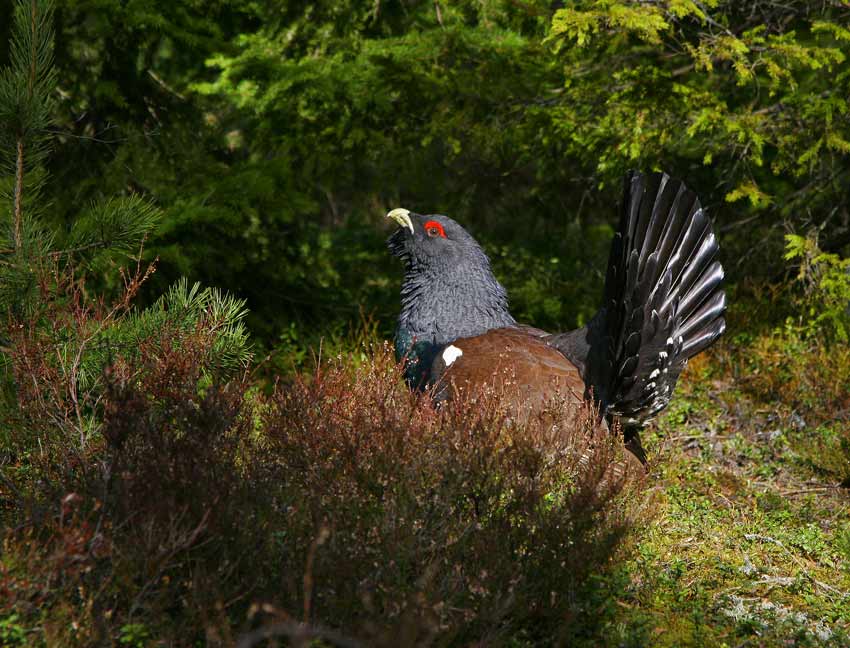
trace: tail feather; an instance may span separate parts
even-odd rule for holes
[[[693,204],[694,196],[688,193],[683,185],[676,186],[665,179],[661,185],[658,198],[652,207],[651,219],[644,237],[641,252],[641,258],[645,259],[652,254],[658,253],[659,259],[663,254],[663,250],[659,250],[659,243],[662,239],[662,234],[669,232],[669,228],[673,224],[667,217],[671,210],[689,209],[688,203]]]
[[[721,292],[714,294],[709,301],[705,302],[694,314],[684,320],[677,326],[676,333],[684,339],[690,339],[693,335],[697,334],[704,329],[716,319],[721,316],[725,310],[726,304],[725,294]]]
[[[716,291],[718,283],[722,281],[723,275],[722,267],[718,261],[714,261],[693,281],[691,289],[681,299],[679,305],[679,313],[680,317],[687,319],[691,314],[698,307]]]
[[[697,196],[681,182],[666,175],[631,173],[626,179],[624,198],[619,227],[612,243],[601,309],[585,329],[551,337],[549,341],[584,369],[587,386],[608,414],[621,417],[626,424],[639,425],[659,411],[669,402],[678,377],[690,357],[706,348],[724,332],[726,299],[722,290],[723,270],[717,258],[718,244]]]
[[[721,318],[719,318],[696,334],[691,336],[683,348],[683,353],[689,358],[701,352],[710,346],[725,330],[725,321]]]

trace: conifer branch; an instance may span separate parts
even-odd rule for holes
[[[22,243],[21,233],[22,223],[22,203],[24,175],[24,134],[20,132],[17,139],[16,162],[16,174],[14,202],[14,228],[15,250],[20,250]],[[27,80],[27,104],[32,103],[35,85],[37,78],[37,48],[39,36],[37,21],[38,11],[36,0],[31,0],[30,21],[30,39],[29,74]]]
[[[28,100],[32,101],[37,74],[37,66],[38,54],[37,50],[40,36],[37,26],[38,7],[35,0],[31,0],[30,23],[30,54],[29,58],[30,66],[30,72],[28,80]]]
[[[20,250],[22,243],[21,235],[22,219],[22,200],[23,186],[24,164],[24,148],[23,137],[19,136],[17,141],[16,173],[14,203],[14,235],[15,251]]]

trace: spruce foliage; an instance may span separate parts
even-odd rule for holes
[[[773,281],[785,273],[784,234],[820,227],[822,248],[845,256],[849,240],[848,187],[850,8],[843,2],[581,0],[560,6],[547,1],[250,3],[234,0],[197,11],[193,2],[103,3],[64,3],[59,7],[61,98],[56,107],[61,181],[53,189],[57,221],[67,225],[94,199],[131,190],[157,201],[164,219],[147,245],[148,257],[161,259],[145,298],[152,301],[182,274],[235,291],[248,300],[250,327],[265,346],[303,346],[313,330],[343,332],[364,305],[389,335],[396,306],[397,268],[384,254],[381,218],[392,205],[450,214],[483,240],[520,319],[560,330],[586,321],[596,308],[621,175],[628,168],[663,169],[689,180],[717,220],[733,283],[741,276]]]

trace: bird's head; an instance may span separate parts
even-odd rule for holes
[[[480,246],[466,230],[451,218],[443,215],[420,215],[405,209],[394,209],[386,215],[400,225],[387,241],[390,252],[405,263],[405,275],[402,286],[402,309],[399,319],[399,334],[403,333],[403,337],[441,344],[460,338],[479,334],[491,329],[512,325],[514,321],[508,310],[506,292],[492,273],[489,260]]]
[[[398,223],[399,227],[388,239],[388,247],[393,255],[403,260],[408,268],[430,270],[445,267],[455,268],[459,265],[479,266],[485,264],[489,270],[489,262],[478,243],[464,228],[448,216],[440,215],[420,215],[398,207],[388,213],[387,217]]]

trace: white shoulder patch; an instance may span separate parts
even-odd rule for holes
[[[457,358],[463,355],[463,351],[459,348],[453,345],[449,345],[449,346],[445,348],[442,354],[442,357],[445,363],[446,367],[450,366]]]

